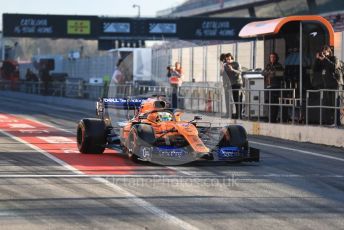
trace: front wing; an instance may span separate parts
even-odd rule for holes
[[[213,157],[214,161],[239,161],[258,162],[260,159],[260,154],[259,149],[253,148],[251,147],[246,150],[247,149],[241,149],[237,147],[221,147],[211,153]]]
[[[186,147],[182,148],[170,147],[172,146],[146,147],[142,146],[139,152],[139,156],[142,160],[149,161],[161,159],[177,161],[185,162],[186,161],[194,161],[199,159],[213,161],[240,162],[238,161],[257,162],[260,160],[260,154],[258,149],[250,147],[248,150],[240,149],[237,147],[224,147],[215,149],[208,153],[199,153],[191,151]]]

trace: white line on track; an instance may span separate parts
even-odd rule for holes
[[[126,190],[115,184],[110,183],[109,181],[103,178],[91,178],[97,181],[104,184],[125,196],[130,197],[130,200],[135,203],[142,208],[143,208],[162,219],[176,226],[180,229],[193,230],[199,229],[198,228],[167,212],[140,198]],[[24,144],[49,158],[74,173],[84,175],[84,173],[80,171],[68,164],[45,151],[25,141],[6,132],[0,129],[0,133],[17,141]],[[43,125],[45,123],[39,122]],[[62,131],[63,129],[58,128]]]
[[[70,165],[52,155],[45,151],[41,149],[36,146],[29,143],[21,139],[6,132],[0,129],[0,133],[17,141],[33,149],[47,157],[52,160],[61,165],[67,169],[77,174],[83,174],[83,173]]]
[[[25,119],[31,120],[42,125],[52,128],[65,132],[73,134],[77,135],[76,134],[76,125],[75,127],[75,131],[71,131],[66,129],[64,129],[60,127],[54,126],[50,124],[44,123],[31,116],[25,115],[19,115],[17,116]]]
[[[165,168],[178,172],[186,176],[193,176],[193,174],[187,171],[179,169],[178,167],[169,166],[165,166]]]
[[[308,151],[292,148],[280,146],[268,144],[254,141],[248,141],[251,143],[260,145],[265,146],[287,150],[301,153],[314,156],[325,158],[333,160],[340,161],[344,162],[344,159],[336,157],[323,154],[316,153]]]
[[[15,178],[61,178],[99,178],[110,179],[114,178],[123,179],[134,179],[138,178],[143,179],[193,179],[230,179],[234,177],[235,179],[246,178],[250,178],[254,179],[261,178],[306,178],[310,177],[327,178],[344,178],[344,174],[284,174],[280,174],[272,173],[270,174],[256,174],[252,175],[244,174],[234,174],[221,176],[211,175],[195,175],[189,176],[179,175],[159,175],[161,176],[155,175],[124,175],[108,174],[98,175],[76,174],[0,174],[0,178],[10,178],[8,179]]]

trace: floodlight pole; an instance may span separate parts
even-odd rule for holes
[[[138,8],[138,18],[140,18],[140,5],[136,4],[135,5],[134,3],[133,8]]]

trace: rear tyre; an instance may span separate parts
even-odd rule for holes
[[[77,146],[80,152],[80,153],[87,154],[101,154],[104,152],[106,143],[106,129],[105,125],[103,121],[99,119],[89,118],[85,119],[82,119],[79,123],[77,127]]]

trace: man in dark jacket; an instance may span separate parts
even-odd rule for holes
[[[224,68],[226,63],[226,54],[224,53],[223,52],[220,56],[220,74],[222,78],[222,80],[224,91],[225,102],[226,110],[226,114],[224,117],[224,118],[228,118],[230,115],[230,110],[231,112],[230,106],[231,98],[230,91],[231,87],[229,79],[226,73]]]
[[[335,71],[340,68],[340,62],[337,57],[334,56],[332,51],[330,47],[326,45],[325,45],[322,50],[322,51],[317,53],[316,55],[316,59],[314,65],[314,69],[322,73],[322,76],[324,80],[324,87],[327,89],[338,89],[339,87],[339,83],[336,78]]]
[[[235,102],[236,113],[232,115],[232,119],[236,119],[241,118],[241,99],[240,90],[242,87],[242,82],[243,84],[241,73],[241,67],[239,63],[235,61],[234,62],[234,58],[231,53],[227,53],[225,56],[224,73],[224,77],[228,77],[231,88],[234,104]]]
[[[284,73],[284,69],[283,67],[279,62],[279,58],[277,54],[277,53],[272,52],[274,53],[270,53],[269,58],[269,62],[266,66],[263,72],[265,87],[267,89],[278,89],[282,88],[282,82]],[[280,97],[280,93],[281,92],[272,90],[269,94],[269,91],[266,96],[268,102],[272,104],[276,104],[279,102],[278,99]],[[271,122],[277,122],[278,108],[278,106],[271,106],[270,111],[270,116]]]
[[[313,72],[317,71],[322,73],[321,74],[324,84],[324,89],[340,90],[342,89],[343,81],[343,76],[338,73],[341,71],[341,63],[337,57],[333,55],[333,52],[330,46],[325,45],[321,51],[316,54],[316,59],[313,68]],[[339,106],[339,99],[335,92],[325,92],[324,97],[323,105],[328,106]],[[332,124],[334,121],[334,109],[324,109],[324,123],[328,124]],[[340,110],[337,110],[336,113],[337,119],[335,122],[336,125],[340,125]]]

